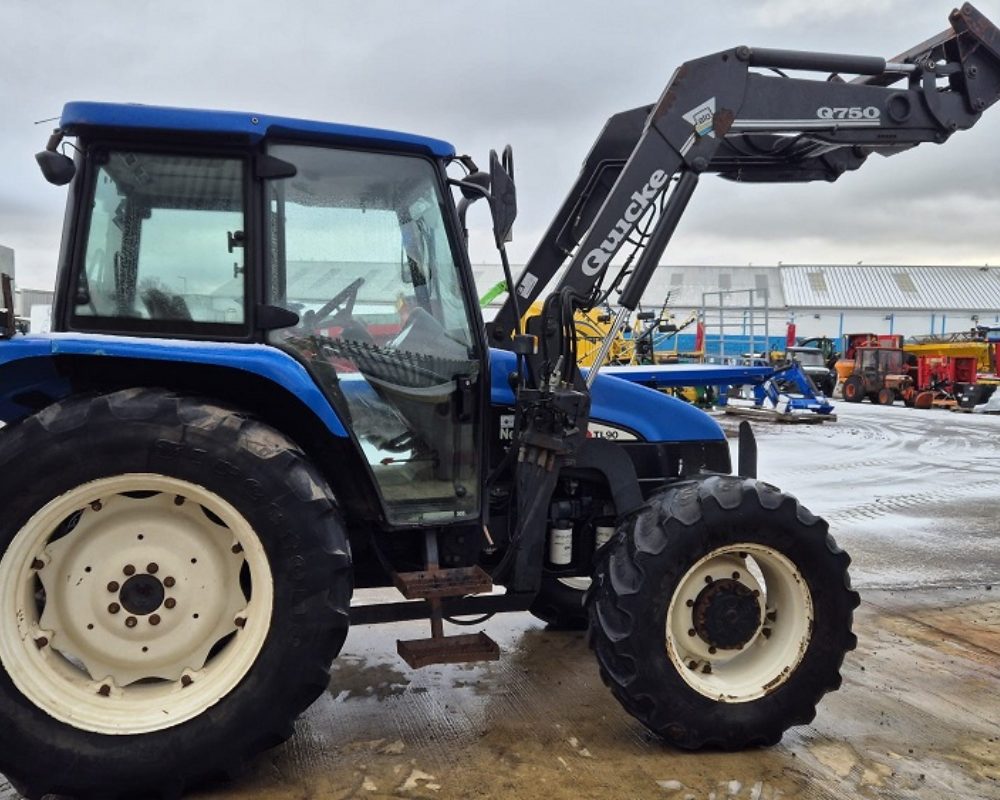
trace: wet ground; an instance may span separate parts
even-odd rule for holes
[[[242,781],[195,795],[203,800],[323,798],[571,798],[695,800],[802,798],[1000,798],[1000,418],[839,404],[840,421],[825,426],[757,426],[761,477],[794,492],[808,506],[827,517],[838,540],[855,558],[852,576],[864,599],[855,619],[860,646],[845,662],[843,690],[825,697],[813,725],[792,729],[776,748],[735,754],[679,752],[659,743],[623,711],[600,682],[594,660],[580,634],[549,631],[527,614],[501,615],[483,626],[501,644],[503,660],[491,664],[411,670],[395,655],[395,639],[427,636],[424,625],[413,623],[354,628],[335,667],[329,691],[301,718],[292,741],[258,759]]]

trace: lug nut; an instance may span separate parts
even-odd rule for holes
[[[180,506],[184,504],[185,500],[186,499],[182,496],[175,496],[174,500],[174,504],[178,506]]]
[[[114,603],[109,604],[107,611],[111,614],[115,614],[119,613],[120,609],[120,604],[112,602]]]
[[[123,569],[123,573],[127,576],[132,576],[136,571],[135,567],[130,564],[126,564]]]
[[[45,564],[41,559],[35,558],[31,564],[31,568],[37,571],[44,568]]]
[[[714,646],[710,646],[708,652],[713,655],[717,653],[717,648]]]
[[[692,628],[688,630],[688,635],[691,636],[695,636],[696,634],[696,630],[693,628]]]
[[[154,562],[148,564],[146,569],[149,574],[154,574],[159,570],[158,565]]]
[[[119,582],[114,581],[110,581],[107,586],[107,590],[112,593],[118,592],[120,588]]]
[[[241,544],[237,542],[237,543],[233,545],[231,549],[232,553],[237,554],[242,552],[243,548]]]
[[[690,608],[694,606],[694,600],[690,599],[689,599],[687,600],[686,601],[686,606]]]
[[[137,619],[131,616],[126,618],[125,625],[129,628],[134,628],[137,624]]]
[[[772,632],[770,628],[764,627],[761,629],[761,633],[765,638],[769,638]]]
[[[165,587],[170,588],[174,586],[176,582],[174,578],[167,576],[163,582]]]
[[[97,692],[99,696],[108,697],[110,694],[110,686],[106,685],[102,685]]]
[[[712,584],[714,579],[711,575],[706,575],[705,578],[705,583],[708,584]]]
[[[183,675],[181,678],[181,683],[183,687],[187,687],[193,683],[193,679],[187,675]]]
[[[235,625],[240,628],[244,628],[246,623],[246,619],[242,617],[237,617],[234,621]]]
[[[149,623],[154,626],[158,625],[161,620],[158,614],[152,614],[149,618]]]
[[[176,605],[176,600],[173,598],[167,598],[164,602],[164,606],[168,609],[173,609]]]
[[[741,574],[737,571],[733,571],[732,576],[733,580],[739,580]]]
[[[711,674],[712,672],[712,668],[710,664],[707,663],[702,666],[702,670],[701,670],[703,674]]]
[[[688,665],[689,669],[694,670],[698,669],[697,668],[697,662],[693,660],[688,663]]]
[[[47,638],[44,636],[34,640],[36,647],[40,650],[47,646],[49,642]]]
[[[102,510],[102,504],[100,500],[96,500],[90,504],[91,509],[96,512]]]

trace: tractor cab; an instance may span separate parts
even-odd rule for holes
[[[307,369],[354,441],[360,469],[369,471],[389,525],[438,524],[477,518],[480,510],[480,434],[487,363],[475,296],[444,166],[453,153],[444,142],[388,132],[229,113],[71,102],[60,121],[64,134],[77,136],[80,155],[61,175],[73,179],[74,201],[66,219],[69,239],[58,279],[62,288],[52,327],[57,331],[272,345]]]

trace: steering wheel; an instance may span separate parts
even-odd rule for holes
[[[353,310],[360,287],[365,283],[365,278],[359,277],[339,292],[319,309],[315,312],[309,311],[305,312],[302,319],[302,326],[308,330],[314,332],[329,325],[336,325],[342,328],[344,334],[343,338],[348,338],[368,343],[375,342],[363,324],[353,318]]]

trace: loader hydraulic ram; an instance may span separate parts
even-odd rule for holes
[[[397,642],[409,667],[498,658],[500,650],[484,630],[456,635],[450,623],[527,610],[558,627],[586,627],[604,679],[627,710],[672,746],[737,748],[775,743],[789,726],[809,722],[823,693],[838,688],[858,598],[826,523],[756,475],[754,437],[744,429],[734,476],[726,437],[713,419],[680,401],[615,376],[577,368],[573,314],[608,304],[618,306],[607,343],[636,305],[703,172],[743,181],[834,180],[876,152],[888,155],[969,128],[998,97],[1000,33],[973,8],[964,5],[942,34],[892,59],[738,47],[682,65],[656,104],[611,117],[568,196],[494,321],[486,327],[480,312],[464,237],[468,205],[487,199],[501,262],[516,212],[512,154],[492,155],[487,172],[440,140],[395,132],[253,114],[96,103],[69,103],[38,162],[47,180],[69,189],[51,332],[0,340],[0,668],[0,769],[26,796],[173,797],[205,780],[234,773],[254,755],[292,735],[295,718],[323,691],[350,624],[429,619],[431,636]],[[521,312],[543,295],[542,314],[522,333]],[[351,602],[353,589],[377,588],[378,603]],[[72,160],[59,147],[67,136],[75,139]]]

